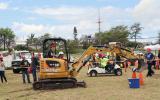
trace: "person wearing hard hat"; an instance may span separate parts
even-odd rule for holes
[[[145,54],[145,58],[148,66],[148,70],[147,77],[150,76],[150,77],[154,74],[154,70],[153,72],[152,68],[154,57],[153,53],[151,53],[151,49],[149,48],[147,48],[147,53]]]
[[[55,55],[54,50],[55,52],[56,44],[57,43],[53,42],[50,44],[50,50],[48,52],[47,57],[49,58],[53,58]]]
[[[108,68],[107,64],[109,60],[106,56],[107,55],[101,54],[99,54],[100,62],[101,67],[106,69],[104,70],[107,70],[107,66]]]
[[[63,59],[64,59],[64,53],[61,51],[60,50],[58,57],[58,58]]]

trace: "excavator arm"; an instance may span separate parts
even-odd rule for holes
[[[71,73],[72,72],[71,76],[76,76],[87,62],[91,59],[91,55],[95,53],[99,53],[106,52],[114,53],[120,56],[121,57],[126,59],[127,60],[131,61],[140,60],[139,56],[133,55],[135,54],[131,52],[131,51],[124,48],[123,48],[116,46],[112,47],[96,46],[90,46],[82,55],[77,61],[72,64],[73,71],[72,69]]]
[[[73,71],[72,69],[71,73],[72,71],[72,76],[75,76],[79,73],[83,66],[85,66],[87,62],[91,59],[91,55],[95,53],[106,52],[110,52],[109,48],[108,47],[100,46],[91,46],[85,51],[84,51],[82,55],[77,61],[72,64]]]

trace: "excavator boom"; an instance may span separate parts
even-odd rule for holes
[[[138,57],[140,56],[133,55],[135,54],[130,51],[130,50],[117,46],[111,47],[110,45],[109,47],[103,46],[90,46],[87,50],[83,52],[82,56],[75,62],[72,64],[72,66],[74,70],[72,71],[71,76],[75,77],[85,65],[90,59],[92,54],[97,53],[109,52],[113,54],[114,53],[120,56],[121,57],[126,59],[127,60],[132,61],[139,60],[143,60]]]

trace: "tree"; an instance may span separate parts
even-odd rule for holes
[[[122,25],[118,25],[120,26],[113,27],[108,31],[103,32],[99,33],[96,33],[95,36],[96,40],[98,40],[102,43],[100,44],[105,44],[111,42],[120,42],[124,44],[127,42],[128,42],[128,37],[130,33],[127,26]]]
[[[140,31],[141,31],[143,27],[141,27],[140,23],[135,23],[131,26],[130,30],[131,32],[130,33],[130,37],[135,39],[135,44],[137,42],[137,38],[140,33],[141,35]]]
[[[67,40],[67,43],[69,51],[71,54],[77,53],[82,49],[78,48],[77,47],[77,42],[74,41],[76,40]]]
[[[17,45],[13,48],[16,50],[28,50],[28,47],[27,47],[23,45]]]
[[[11,45],[11,43],[16,42],[14,41],[15,35],[15,33],[9,28],[0,28],[0,41],[1,39],[0,43],[1,47],[3,43],[4,47],[4,51],[6,47],[6,45],[8,49]]]
[[[45,33],[45,34],[39,37],[33,37],[36,35],[32,33],[28,38],[27,41],[27,47],[29,47],[29,45],[33,47],[37,50],[39,45],[40,48],[43,44],[43,40],[49,38],[50,38],[50,34],[49,33]],[[32,47],[32,49],[33,49],[33,48]]]
[[[34,33],[30,33],[32,34],[28,37],[27,42],[27,47],[30,43],[30,45],[34,43],[33,42],[35,34]]]

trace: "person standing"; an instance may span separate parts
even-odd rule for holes
[[[33,52],[32,63],[31,62],[32,66],[31,64],[32,69],[33,81],[36,82],[37,80],[36,70],[38,65],[39,65],[38,60],[38,58],[34,56],[34,54]]]
[[[145,58],[148,66],[148,70],[147,77],[149,76],[153,76],[151,75],[154,74],[154,70],[153,72],[152,68],[154,57],[153,53],[151,53],[151,49],[149,48],[147,48],[147,53],[145,54]]]
[[[5,66],[2,59],[0,61],[0,74],[2,84],[3,82],[3,78],[7,84],[7,80],[5,74]]]
[[[25,78],[25,74],[26,76],[29,84],[30,82],[31,84],[28,71],[29,64],[30,65],[28,61],[28,60],[25,59],[25,57],[22,57],[21,65],[20,63],[22,73],[23,83],[26,83]]]

